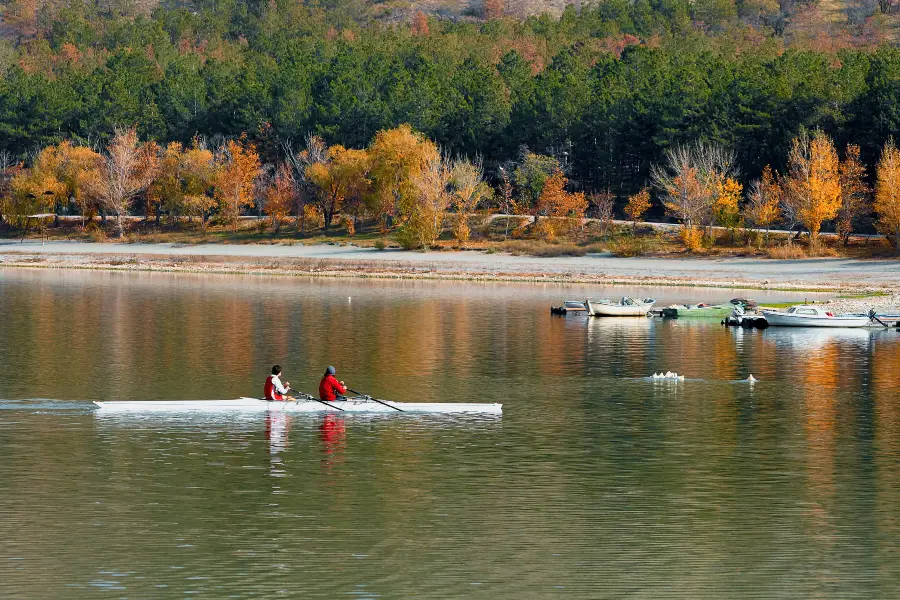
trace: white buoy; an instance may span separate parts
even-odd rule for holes
[[[746,380],[746,381],[752,384],[753,383],[757,381],[757,380],[751,373]]]

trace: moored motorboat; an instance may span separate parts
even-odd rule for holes
[[[868,314],[835,314],[820,307],[809,305],[800,305],[791,307],[785,311],[770,309],[761,311],[770,326],[783,327],[817,327],[838,328],[849,327],[858,328],[872,325],[872,321]]]
[[[568,313],[581,313],[587,310],[585,303],[580,301],[568,300],[561,306],[557,307],[551,306],[551,314],[564,315]]]
[[[381,401],[361,397],[326,403],[308,398],[302,398],[296,401],[268,401],[256,398],[243,397],[231,400],[171,400],[149,401],[94,401],[95,405],[104,412],[273,412],[303,413],[328,412],[382,413],[410,412],[415,413],[475,413],[498,414],[502,413],[502,403],[408,403]]]
[[[608,300],[600,301],[594,301],[590,299],[586,299],[585,303],[589,315],[599,317],[643,316],[647,315],[653,307],[655,300],[651,298],[640,300],[628,297],[624,297],[618,302],[614,303]]]
[[[672,318],[717,318],[721,319],[730,316],[736,306],[745,307],[743,299],[735,299],[727,303],[717,304],[713,305],[702,303],[694,305],[671,305],[662,309],[661,316]]]

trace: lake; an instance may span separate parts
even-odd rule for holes
[[[380,598],[890,598],[900,593],[900,334],[895,331],[724,329],[716,320],[608,319],[550,316],[549,305],[586,296],[654,296],[663,305],[677,301],[720,301],[743,295],[769,302],[821,295],[731,290],[280,278],[0,269],[0,598],[268,598],[282,596]],[[352,388],[395,401],[503,402],[503,416],[423,415],[103,415],[92,409],[92,399],[216,399],[259,394],[272,363],[280,363],[293,387],[314,393],[323,368],[331,363]],[[667,369],[686,376],[684,383],[655,382],[648,376]]]

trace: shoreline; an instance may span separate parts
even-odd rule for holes
[[[855,296],[831,300],[836,310],[856,311],[865,308],[899,308],[900,300],[900,260],[881,261],[842,259],[773,260],[736,258],[619,258],[602,255],[574,257],[539,258],[467,251],[419,253],[323,244],[318,246],[133,244],[68,242],[12,244],[0,243],[0,268],[28,268],[309,277],[467,281],[609,285],[674,286],[704,288],[737,288],[794,292],[832,292],[839,296]]]

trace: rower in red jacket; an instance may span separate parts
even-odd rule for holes
[[[347,389],[343,381],[338,381],[335,376],[335,368],[332,366],[328,366],[324,375],[319,385],[319,399],[326,401],[333,401],[337,400],[338,396],[347,392]]]
[[[286,395],[290,389],[289,382],[281,383],[280,378],[282,374],[282,369],[278,364],[272,367],[272,374],[266,380],[264,387],[264,396],[267,401],[280,401],[292,399]]]

